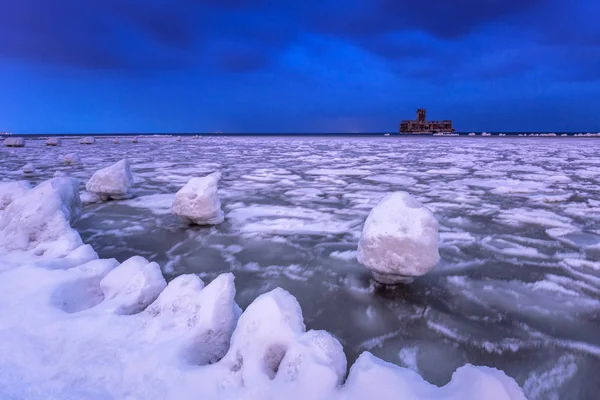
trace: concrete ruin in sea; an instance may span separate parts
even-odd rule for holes
[[[418,109],[416,113],[416,120],[402,120],[399,127],[399,132],[402,134],[422,134],[445,133],[451,133],[455,131],[452,126],[452,120],[430,121],[426,121],[426,109]]]

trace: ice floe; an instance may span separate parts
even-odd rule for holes
[[[5,138],[3,142],[4,146],[9,147],[24,147],[25,145],[25,140],[21,137],[11,137],[9,138]]]

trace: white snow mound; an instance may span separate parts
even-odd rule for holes
[[[157,263],[151,262],[140,256],[134,256],[127,260],[107,274],[100,283],[100,288],[104,295],[105,300],[108,300],[106,307],[118,314],[135,314],[142,311],[156,299],[167,284]]]
[[[221,177],[221,173],[217,172],[203,177],[197,177],[190,179],[186,185],[177,192],[172,207],[173,214],[179,216],[188,223],[192,223],[200,225],[213,225],[222,223],[224,220],[224,214],[221,208],[221,204],[217,194],[218,183]]]
[[[13,200],[22,196],[32,188],[28,181],[14,181],[12,182],[0,182],[0,210],[4,210]]]
[[[13,199],[0,216],[0,253],[12,251],[32,251],[35,256],[43,255],[47,257],[61,257],[83,244],[79,235],[70,225],[75,222],[79,216],[81,209],[77,180],[66,177],[58,177],[43,182],[33,189],[25,192],[22,196]]]
[[[359,262],[372,271],[375,279],[379,282],[385,284],[394,284],[402,282],[410,282],[413,277],[424,275],[438,264],[440,258],[438,249],[439,241],[438,222],[431,211],[407,193],[403,192],[395,192],[384,197],[371,211],[365,223],[358,247],[357,258]]]
[[[134,181],[130,168],[130,164],[128,159],[124,159],[108,167],[96,171],[89,180],[86,185],[86,190],[98,196],[104,201],[111,199],[118,200],[132,197],[130,191]]]

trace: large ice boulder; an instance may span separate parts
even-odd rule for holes
[[[89,180],[86,185],[86,190],[98,196],[104,201],[111,199],[117,200],[131,198],[131,187],[135,183],[130,169],[130,164],[128,159],[124,159],[108,167],[96,171]]]
[[[77,164],[81,162],[79,155],[76,153],[68,153],[70,154],[66,154],[62,159],[63,162],[67,165]]]
[[[11,182],[0,182],[0,210],[6,209],[9,204],[15,199],[21,197],[31,189],[31,185],[26,181],[15,181]]]
[[[23,195],[13,199],[0,216],[0,252],[17,250],[24,251],[32,251],[34,255],[55,256],[63,256],[83,244],[80,235],[70,227],[77,219],[81,211],[81,205],[77,180],[66,177],[59,177],[42,182],[32,190],[26,191]]]
[[[57,146],[61,144],[61,142],[60,138],[56,137],[52,137],[48,139],[45,144],[48,146]]]
[[[79,143],[82,144],[94,144],[95,142],[95,138],[91,136],[87,136],[82,138]]]
[[[100,283],[100,287],[107,302],[106,306],[112,311],[118,314],[134,314],[142,311],[155,300],[167,285],[160,268],[157,263],[151,262],[140,256],[134,256],[127,260],[107,274]]]
[[[23,138],[21,137],[9,137],[11,138],[6,138],[3,142],[5,146],[10,147],[23,147],[25,146],[25,142]]]
[[[359,243],[357,257],[359,262],[372,271],[375,280],[383,284],[394,284],[412,281],[413,277],[424,275],[438,264],[440,258],[438,248],[439,241],[438,222],[431,211],[407,193],[403,192],[395,192],[384,197],[371,211],[365,223]]]
[[[217,172],[204,177],[198,177],[190,179],[186,185],[176,193],[175,200],[172,207],[173,214],[180,216],[185,222],[201,225],[213,225],[222,223],[224,220],[224,214],[221,208],[221,204],[217,194],[217,186],[222,174]]]
[[[138,143],[138,137],[134,137],[132,140],[132,143]]]

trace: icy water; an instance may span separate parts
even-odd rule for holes
[[[343,343],[350,363],[365,349],[387,361],[413,369],[438,386],[448,382],[454,369],[466,363],[498,367],[517,380],[530,399],[595,399],[600,389],[600,162],[600,140],[589,138],[450,138],[436,137],[310,138],[236,137],[207,138],[141,137],[136,145],[128,137],[113,145],[112,139],[98,139],[94,145],[80,145],[77,140],[64,140],[61,147],[46,147],[43,140],[28,140],[25,148],[0,149],[0,180],[23,179],[20,168],[30,162],[39,171],[24,178],[35,184],[60,170],[86,181],[95,170],[129,156],[136,181],[134,199],[87,205],[76,228],[102,257],[122,260],[139,254],[160,264],[168,280],[182,273],[196,273],[207,283],[224,271],[236,274],[237,302],[244,308],[259,295],[279,286],[293,293],[301,304],[308,329],[327,329]],[[376,286],[355,258],[358,239],[367,213],[386,193],[402,190],[410,193],[434,211],[440,223],[442,261],[434,271],[409,285],[390,291]],[[188,227],[169,213],[174,194],[191,178],[215,171],[223,172],[219,193],[227,221],[214,228]],[[65,167],[58,156],[78,152],[83,164]]]

